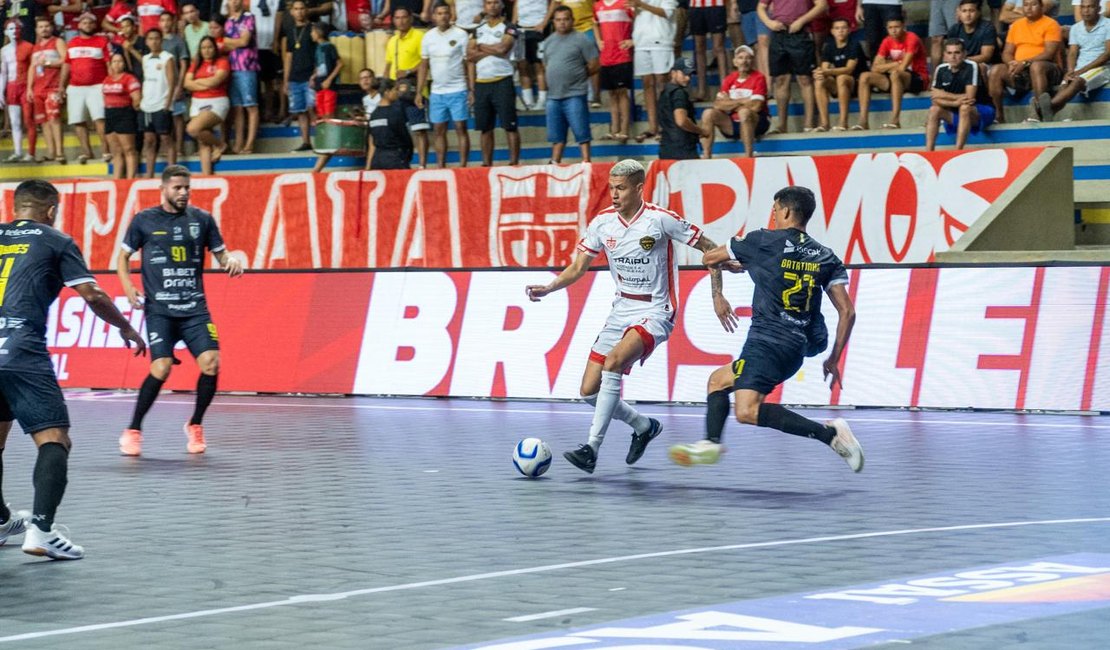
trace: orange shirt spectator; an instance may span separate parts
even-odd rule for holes
[[[1043,53],[1047,42],[1062,42],[1062,35],[1060,25],[1053,19],[1047,16],[1042,16],[1034,22],[1027,18],[1022,18],[1016,21],[1011,25],[1006,41],[1015,46],[1014,59],[1018,61],[1023,61],[1031,59]]]

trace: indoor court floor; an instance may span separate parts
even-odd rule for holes
[[[85,560],[58,563],[22,554],[19,536],[0,549],[0,648],[369,648],[386,650],[443,648],[685,650],[747,648],[1106,648],[1110,619],[1110,417],[895,410],[804,411],[813,418],[847,417],[867,453],[864,472],[854,475],[834,452],[817,442],[729,422],[725,435],[728,452],[717,465],[682,469],[667,460],[666,446],[702,437],[704,409],[693,406],[641,405],[642,412],[660,419],[666,428],[635,467],[625,466],[629,427],[614,422],[592,476],[563,461],[562,452],[585,441],[591,410],[582,404],[514,401],[219,396],[206,419],[208,454],[188,456],[181,427],[193,408],[191,394],[165,394],[148,416],[142,458],[119,457],[115,440],[130,416],[135,393],[74,393],[67,395],[74,427],[68,491],[57,518],[86,550]],[[16,426],[3,453],[4,496],[17,509],[30,508],[34,446]],[[547,440],[556,456],[549,472],[538,480],[524,479],[512,468],[511,452],[518,439],[533,436]]]

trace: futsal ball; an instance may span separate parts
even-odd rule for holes
[[[545,473],[551,465],[552,454],[547,444],[539,438],[527,438],[520,441],[513,450],[513,464],[520,473],[529,478],[536,478]]]

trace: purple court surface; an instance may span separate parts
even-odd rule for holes
[[[1096,416],[875,410],[805,411],[812,418],[847,417],[866,452],[866,468],[858,475],[821,443],[730,422],[724,438],[728,451],[718,465],[684,468],[669,463],[666,446],[701,438],[704,414],[701,406],[639,405],[666,428],[635,467],[624,465],[630,430],[621,422],[611,426],[595,474],[586,475],[562,460],[562,452],[585,441],[591,410],[582,404],[456,400],[219,396],[205,423],[210,450],[202,456],[186,455],[181,426],[192,411],[192,395],[165,394],[148,417],[142,458],[119,457],[115,440],[129,419],[134,393],[69,393],[73,429],[68,492],[57,517],[88,555],[79,562],[51,562],[21,553],[19,536],[0,548],[0,648],[432,648],[690,650],[733,648],[1106,648],[1110,619],[1110,418]],[[17,509],[30,508],[34,449],[16,426],[3,453],[4,497]],[[551,470],[539,480],[524,479],[512,468],[511,452],[518,439],[542,437],[556,454]]]

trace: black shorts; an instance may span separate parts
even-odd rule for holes
[[[138,133],[137,115],[135,110],[131,108],[105,108],[105,133],[110,134],[114,133],[118,134],[133,135]]]
[[[431,129],[425,109],[415,106],[415,104],[406,104],[405,109],[406,119],[408,123],[408,127],[410,132],[426,131]]]
[[[476,83],[474,94],[474,117],[475,129],[480,132],[488,132],[493,130],[495,126],[495,118],[500,120],[501,127],[507,132],[513,132],[517,131],[516,95],[511,75],[494,82]]]
[[[770,393],[779,385],[797,373],[804,361],[805,342],[801,339],[795,343],[748,338],[738,359],[733,362],[734,386],[736,390],[753,390],[765,395]]]
[[[727,27],[727,12],[725,7],[691,7],[688,11],[688,22],[689,30],[692,35],[723,34]]]
[[[25,434],[32,434],[51,428],[68,428],[70,424],[66,405],[51,364],[49,357],[44,357],[41,362],[42,368],[37,372],[0,370],[0,422],[10,422],[17,419]]]
[[[146,314],[146,326],[151,360],[174,357],[174,348],[178,341],[183,341],[194,358],[207,351],[219,349],[218,333],[208,313],[193,316],[179,317]]]
[[[815,47],[809,33],[803,32],[792,34],[785,32],[773,32],[770,38],[769,53],[769,70],[772,76],[790,75],[809,76],[816,67],[815,58]]]
[[[910,73],[910,82],[906,91],[913,94],[918,94],[924,92],[926,89],[927,85],[924,79],[912,71]]]
[[[887,35],[886,23],[889,19],[903,17],[903,9],[902,5],[863,4],[862,8],[864,20],[864,40],[870,49],[868,53],[871,57],[875,56],[882,41]]]
[[[258,80],[263,83],[269,82],[278,79],[283,70],[283,65],[281,59],[274,51],[270,50],[259,49],[258,54],[260,69],[258,76]]]
[[[601,90],[611,91],[621,89],[632,89],[634,83],[633,66],[633,62],[627,62],[610,66],[601,66],[599,74],[599,81]]]
[[[523,43],[524,47],[524,61],[531,64],[543,63],[539,53],[539,47],[544,38],[543,32],[531,30],[524,30],[523,35],[524,39]]]
[[[374,170],[397,169],[410,169],[413,152],[411,149],[388,149],[376,147],[371,162],[370,168]]]
[[[172,114],[168,111],[164,110],[150,113],[146,112],[141,112],[139,118],[140,126],[142,133],[153,133],[157,135],[169,135],[172,131],[173,123]]]
[[[764,135],[769,129],[770,126],[769,113],[761,111],[758,118],[755,130],[756,137]],[[740,122],[733,120],[733,127],[731,139],[740,139],[741,135],[740,128]]]

